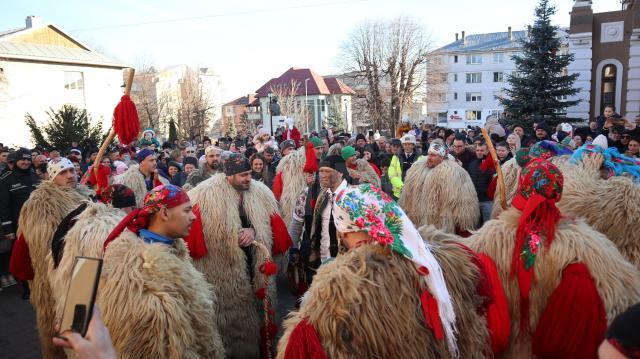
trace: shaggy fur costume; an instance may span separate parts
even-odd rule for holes
[[[224,350],[215,319],[217,306],[213,289],[206,281],[203,275],[195,269],[191,262],[187,247],[182,239],[177,239],[173,247],[158,243],[149,244],[128,230],[123,233],[106,248],[101,281],[96,303],[100,307],[105,324],[109,330],[116,350],[121,358],[224,358]]]
[[[612,242],[608,241],[605,236],[594,230],[581,220],[573,221],[563,218],[558,224],[553,242],[550,249],[540,246],[535,265],[535,281],[533,281],[529,297],[530,321],[532,332],[536,327],[539,319],[542,314],[551,295],[560,282],[563,269],[571,263],[583,263],[588,267],[604,306],[608,323],[627,308],[640,300],[640,275],[636,269],[622,257]],[[516,231],[521,214],[517,209],[511,208],[501,214],[500,219],[489,221],[477,232],[466,240],[475,252],[488,254],[495,262],[508,299],[512,326],[510,347],[504,356],[510,358],[532,358],[531,335],[520,331],[520,300],[517,279],[510,276],[512,258],[515,242]],[[518,336],[523,336],[523,340],[517,340]]]
[[[263,302],[256,298],[255,292],[263,286],[265,276],[258,270],[265,260],[264,253],[253,247],[253,267],[254,279],[252,284],[247,271],[246,256],[238,244],[238,233],[241,228],[239,209],[240,194],[228,182],[224,174],[217,174],[200,184],[188,193],[193,203],[199,205],[202,217],[202,228],[208,252],[206,256],[196,260],[193,265],[206,276],[207,281],[213,285],[217,295],[219,306],[217,321],[227,356],[237,358],[255,358],[259,356],[260,327],[263,319],[259,312]],[[271,191],[262,183],[252,180],[249,191],[242,192],[244,209],[255,231],[255,240],[263,244],[271,251],[272,247],[272,231],[270,223],[270,216],[278,211],[277,204]],[[270,277],[269,293],[272,305],[276,307],[276,293],[274,277]]]
[[[276,173],[282,173],[283,190],[279,203],[284,222],[288,228],[290,226],[297,197],[306,187],[306,177],[303,170],[306,159],[304,146],[282,158],[277,166]]]
[[[42,350],[43,358],[65,358],[62,349],[53,346],[52,341],[54,334],[54,313],[55,307],[48,276],[49,267],[47,263],[47,256],[50,252],[52,237],[62,219],[74,209],[92,193],[87,187],[79,186],[73,190],[60,187],[49,181],[44,181],[31,194],[29,198],[22,207],[19,222],[18,235],[22,234],[29,248],[29,252],[34,273],[34,279],[29,283],[31,291],[30,300],[36,312],[37,321]]]
[[[369,162],[364,159],[356,159],[356,169],[347,169],[350,174],[354,172],[360,175],[359,184],[369,183],[373,185],[377,188],[380,188],[380,179],[377,174],[373,168],[369,163]]]
[[[65,244],[62,258],[58,267],[54,270],[51,252],[47,257],[47,263],[49,267],[49,278],[56,308],[55,312],[57,320],[60,320],[64,309],[64,304],[74,264],[75,264],[75,257],[80,256],[99,258],[103,257],[103,243],[110,233],[125,215],[123,211],[101,203],[89,203],[87,208],[77,217],[77,221],[64,238]]]
[[[136,200],[136,206],[141,207],[144,201],[144,199],[148,191],[146,185],[144,176],[139,170],[139,165],[135,164],[129,167],[126,172],[120,175],[114,177],[114,183],[118,184],[122,184],[130,188],[134,192]],[[168,180],[161,176],[158,176],[160,181],[165,185],[169,184]]]
[[[566,164],[561,168],[564,175],[565,181],[562,199],[558,204],[562,212],[577,217],[582,217],[592,227],[607,236],[618,248],[624,257],[640,270],[640,236],[637,232],[637,225],[640,218],[640,185],[636,183],[630,178],[622,176],[616,176],[604,180],[600,175],[600,170],[588,158],[576,165]]]
[[[320,267],[309,290],[303,300],[300,311],[291,313],[284,325],[285,331],[278,348],[278,358],[283,358],[291,332],[304,317],[316,330],[325,353],[331,358],[446,358],[451,357],[444,341],[436,340],[431,330],[426,327],[424,315],[421,309],[419,293],[426,288],[412,262],[387,248],[371,244],[358,247],[339,257],[334,261]],[[442,267],[452,297],[457,318],[458,338],[458,347],[461,357],[482,357],[482,353],[488,352],[488,334],[484,318],[478,315],[476,309],[481,300],[476,294],[475,282],[479,274],[477,268],[471,264],[465,251],[457,245],[442,242],[433,252]]]
[[[424,159],[420,159],[413,164],[406,174],[402,194],[399,200],[399,204],[417,228],[423,225],[432,225],[448,233],[454,233],[458,230],[467,230],[474,229],[480,216],[478,198],[473,184],[467,172],[452,160],[445,160],[433,169],[428,168]]]

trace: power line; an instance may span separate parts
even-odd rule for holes
[[[267,8],[252,10],[241,11],[225,13],[188,17],[171,19],[147,21],[143,22],[124,24],[102,26],[69,30],[69,32],[73,32],[90,31],[108,29],[132,27],[151,25],[178,22],[214,18],[252,14],[272,12],[283,10],[313,8],[364,2],[369,0],[347,0],[345,1],[337,1],[313,4],[288,6],[283,7]]]

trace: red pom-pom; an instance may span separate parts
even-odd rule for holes
[[[318,164],[314,151],[314,147],[313,143],[310,141],[306,143],[305,148],[305,155],[306,159],[305,164],[303,168],[303,172],[308,173],[313,173],[318,171]]]
[[[277,268],[276,264],[271,261],[267,261],[259,267],[260,271],[260,272],[266,275],[267,276],[271,276],[277,273]]]
[[[266,297],[266,293],[265,288],[259,288],[255,293],[255,294],[257,298],[262,300],[263,299]]]
[[[114,110],[114,129],[120,140],[121,144],[127,145],[136,139],[140,130],[140,125],[137,110],[133,102],[128,95],[123,95],[120,101]]]

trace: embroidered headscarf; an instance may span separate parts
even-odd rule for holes
[[[417,270],[423,277],[430,293],[423,292],[421,298],[426,323],[434,331],[435,337],[442,340],[444,336],[452,353],[457,357],[456,328],[456,318],[451,298],[444,279],[442,271],[437,261],[413,224],[401,208],[386,194],[370,184],[363,184],[359,186],[349,187],[339,192],[333,206],[335,224],[338,232],[346,233],[351,232],[365,232],[380,245],[390,246],[392,250],[402,255],[413,262]]]
[[[521,328],[529,331],[529,294],[534,274],[534,264],[542,242],[541,236],[544,231],[545,237],[544,244],[546,249],[550,247],[554,238],[557,224],[561,216],[556,204],[561,198],[563,186],[563,175],[556,166],[547,160],[539,158],[531,161],[522,171],[519,178],[517,192],[511,205],[522,212],[516,234],[516,242],[512,256],[511,275],[517,275],[519,287],[521,315]]]
[[[574,164],[581,160],[585,152],[588,153],[598,153],[604,156],[603,166],[608,172],[609,177],[615,176],[619,176],[625,173],[631,175],[636,182],[640,182],[640,159],[635,158],[620,154],[616,147],[604,148],[596,144],[586,144],[577,149],[571,158],[570,162]]]
[[[179,187],[174,185],[162,185],[154,188],[146,194],[142,207],[134,210],[125,217],[120,222],[109,235],[103,246],[103,250],[106,250],[107,246],[123,232],[125,228],[137,234],[140,230],[148,227],[151,216],[159,211],[164,207],[170,209],[178,206],[190,201],[186,191]]]

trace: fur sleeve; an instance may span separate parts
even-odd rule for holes
[[[105,324],[109,329],[116,349],[120,357],[139,358],[179,358],[222,357],[222,344],[214,324],[211,288],[200,274],[188,263],[178,258],[160,244],[146,245],[131,234],[126,234],[111,244],[105,255],[105,264],[97,302],[103,313]],[[194,283],[201,288],[193,288]]]

